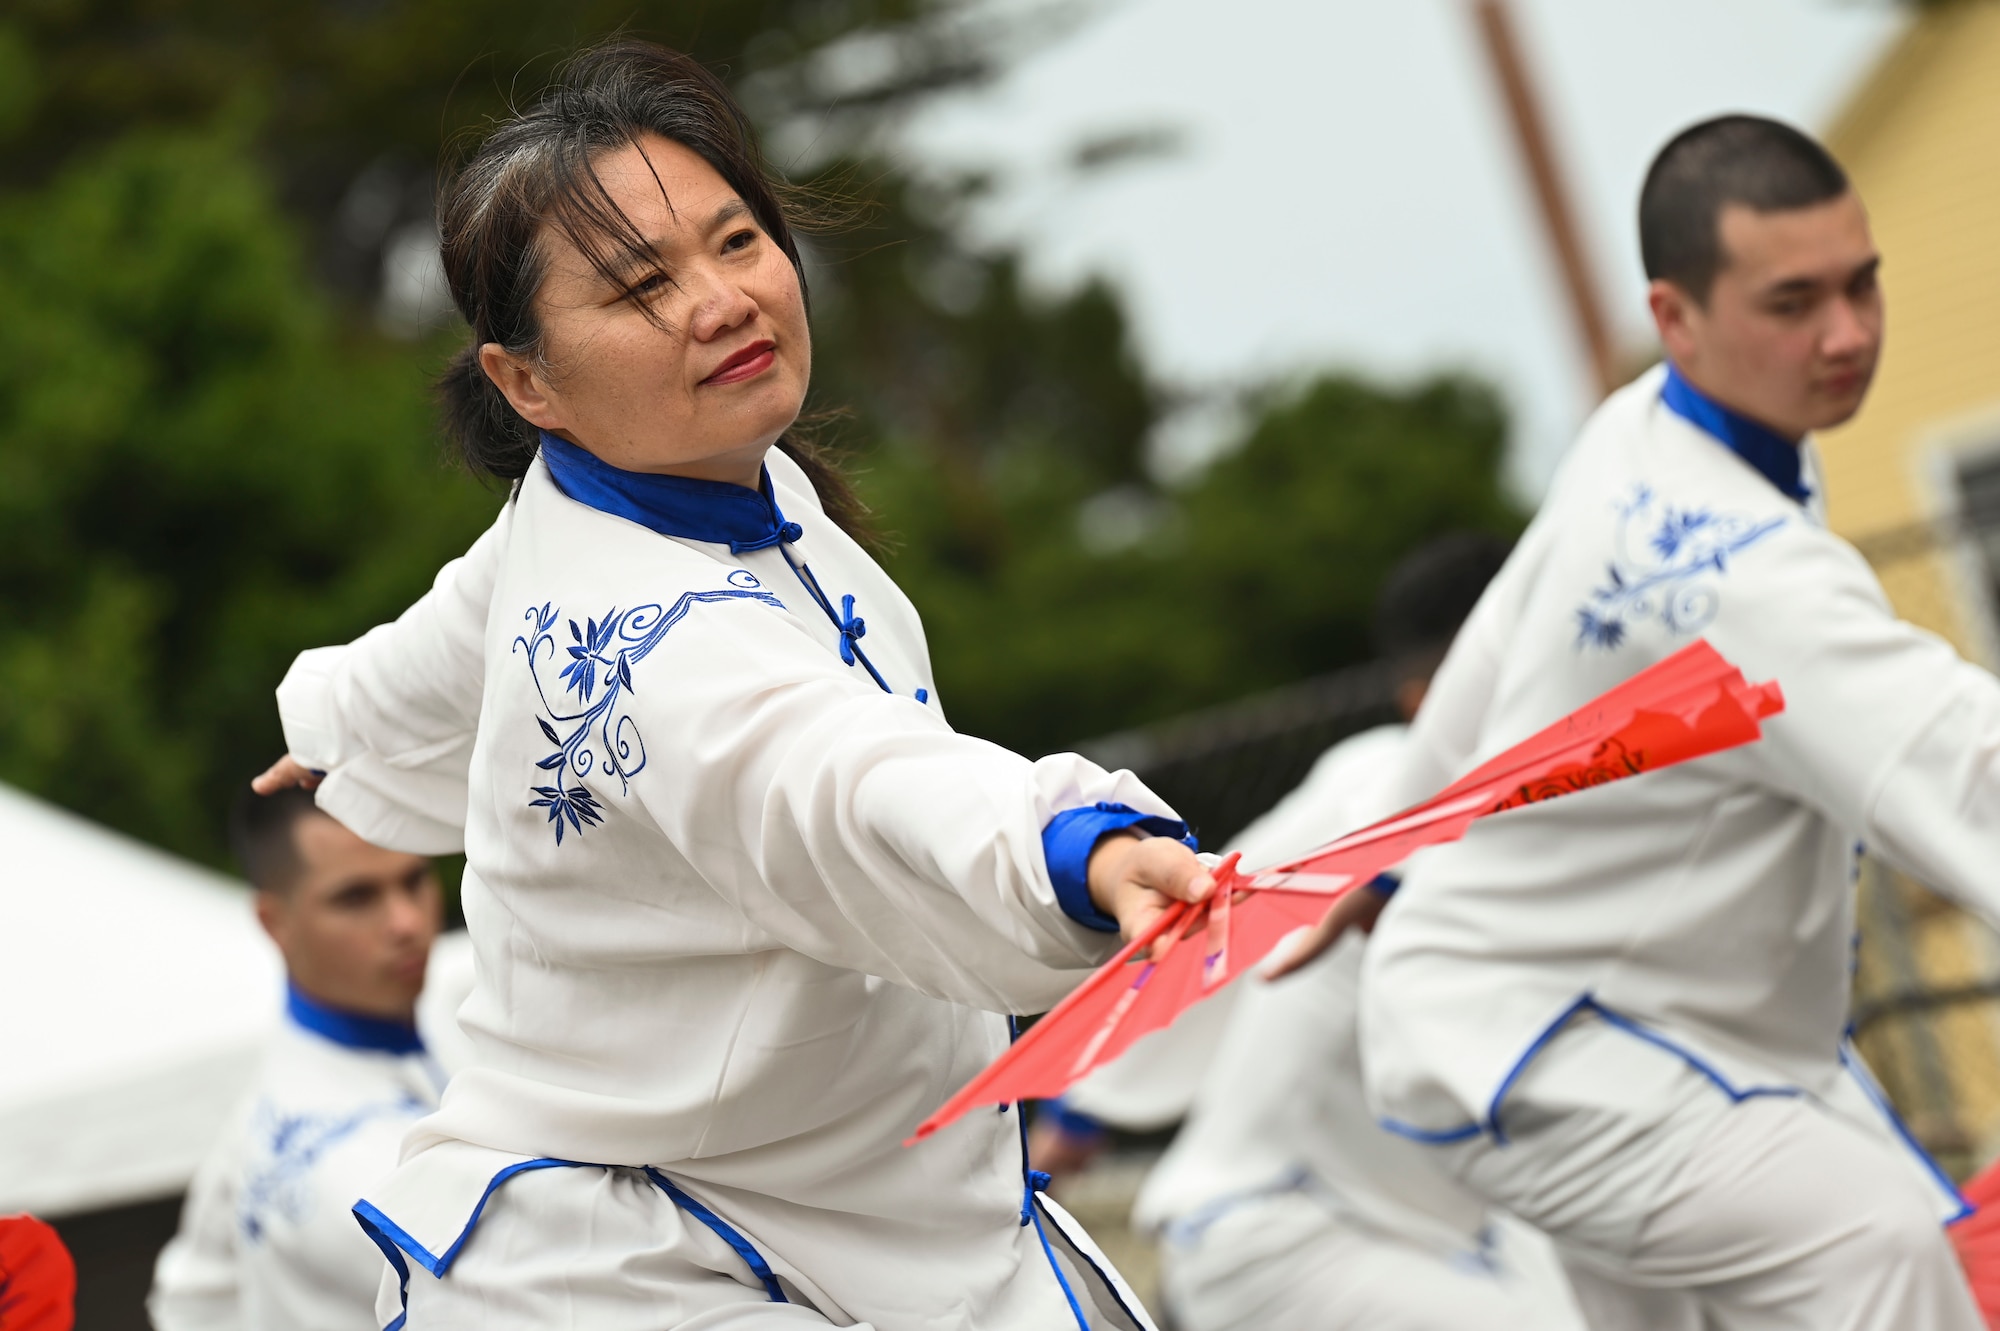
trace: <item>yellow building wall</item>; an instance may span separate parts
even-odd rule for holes
[[[1867,204],[1882,255],[1889,327],[1884,358],[1870,401],[1854,422],[1821,438],[1832,526],[1872,555],[1871,538],[1926,521],[1938,504],[1923,482],[1926,448],[1957,423],[1994,411],[1994,438],[2000,443],[2000,3],[1979,2],[1935,12],[1918,21],[1851,104],[1828,138]],[[1983,650],[1941,553],[1876,559],[1886,589],[1903,616],[1945,635],[1970,656]]]
[[[1950,638],[1963,654],[1995,665],[1979,627],[1985,589],[1967,568],[1966,550],[1925,538],[1923,529],[1947,502],[1938,463],[1956,444],[2000,445],[2000,1],[1972,0],[1922,16],[1854,99],[1827,138],[1867,204],[1884,265],[1888,333],[1884,359],[1868,404],[1854,422],[1820,437],[1832,526],[1868,554],[1901,616]],[[1956,1174],[1981,1167],[2000,1150],[2000,1006],[1990,1000],[1944,1004],[1863,1021],[1859,1041],[1918,1134]],[[1862,881],[1862,941],[1857,1016],[1882,997],[1914,989],[1933,993],[1988,984],[2000,970],[2000,939],[1980,922],[1877,865]]]

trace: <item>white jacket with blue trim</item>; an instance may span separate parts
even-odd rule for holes
[[[410,1261],[442,1265],[493,1177],[536,1157],[659,1168],[758,1247],[778,1275],[832,1317],[942,1326],[1048,1328],[1071,1318],[1033,1226],[1022,1227],[1023,1171],[1015,1113],[976,1113],[908,1150],[899,1144],[925,1116],[1008,1044],[1006,1013],[1046,1010],[1113,949],[1117,937],[1073,920],[1044,859],[1043,830],[1063,811],[1108,804],[1173,817],[1136,779],[1067,755],[1034,762],[950,730],[937,704],[920,619],[887,575],[824,515],[802,471],[775,450],[768,461],[773,497],[796,538],[755,548],[671,536],[569,497],[539,460],[493,527],[407,615],[347,646],[304,653],[279,691],[291,753],[326,772],[320,804],[369,840],[426,852],[465,849],[464,901],[479,983],[459,1015],[474,1057],[407,1142],[403,1169],[367,1201]],[[790,560],[808,563],[824,595],[809,591]],[[865,616],[865,638],[839,618]]]
[[[1861,555],[1824,528],[1817,496],[1801,505],[1713,435],[1663,403],[1664,368],[1617,392],[1588,423],[1534,522],[1460,634],[1415,721],[1404,797],[1414,799],[1701,636],[1754,680],[1777,680],[1787,703],[1756,745],[1478,822],[1461,842],[1419,853],[1377,928],[1363,969],[1363,1047],[1371,1102],[1387,1123],[1423,1140],[1506,1133],[1506,1090],[1567,1014],[1586,1006],[1681,1051],[1726,1094],[1809,1093],[1876,1134],[1906,1139],[1847,1043],[1856,841],[1996,920],[2000,913],[2000,683],[1934,636],[1897,619]],[[1916,1160],[1950,1212],[1961,1204],[1932,1166]]]
[[[364,1331],[379,1325],[374,1316],[382,1260],[350,1214],[355,1199],[394,1168],[401,1140],[413,1122],[436,1107],[445,1069],[416,1043],[371,1038],[388,1024],[361,1020],[314,1021],[315,1007],[294,995],[290,1016],[274,1034],[251,1088],[191,1182],[177,1235],[159,1255],[147,1310],[156,1331]]]

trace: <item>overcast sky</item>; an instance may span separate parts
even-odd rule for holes
[[[1260,382],[1334,365],[1396,379],[1444,368],[1468,368],[1499,384],[1515,414],[1516,481],[1535,495],[1591,403],[1587,371],[1464,0],[1105,0],[1077,32],[1024,60],[997,84],[935,104],[906,129],[904,150],[915,163],[996,168],[1005,185],[977,221],[987,238],[1023,246],[1037,281],[1060,286],[1096,271],[1126,292],[1148,363],[1163,380],[1205,387]],[[1721,110],[1756,110],[1821,128],[1898,31],[1901,20],[1887,0],[1515,0],[1515,13],[1609,302],[1623,336],[1638,344],[1648,333],[1632,209],[1649,155],[1679,126]],[[1076,147],[1111,133],[1160,127],[1180,132],[1178,151],[1083,174],[1071,165]]]

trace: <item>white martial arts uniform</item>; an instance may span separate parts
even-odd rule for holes
[[[1852,874],[1857,837],[1916,875],[2000,919],[2000,684],[1934,637],[1895,618],[1865,561],[1821,524],[1810,442],[1796,448],[1703,398],[1662,367],[1613,396],[1587,425],[1536,519],[1458,637],[1417,718],[1400,801],[1422,794],[1701,635],[1755,680],[1776,679],[1787,701],[1758,744],[1479,822],[1461,842],[1418,854],[1370,943],[1363,974],[1362,1035],[1370,1103],[1393,1129],[1431,1145],[1462,1180],[1554,1236],[1590,1272],[1664,1293],[1582,1300],[1593,1321],[1625,1314],[1634,1325],[1870,1327],[1979,1325],[1936,1218],[1957,1215],[1964,1203],[1903,1129],[1844,1038],[1854,929]]]
[[[1381,1130],[1364,1102],[1356,1020],[1358,978],[1365,939],[1356,933],[1314,966],[1277,982],[1247,976],[1210,1003],[1231,1008],[1216,1046],[1186,1051],[1207,1064],[1187,1120],[1140,1193],[1134,1222],[1161,1242],[1162,1288],[1177,1327],[1190,1331],[1286,1328],[1368,1331],[1552,1331],[1581,1326],[1547,1241],[1524,1227],[1490,1215],[1486,1203],[1450,1177],[1427,1149]],[[1281,863],[1385,814],[1407,734],[1403,726],[1383,726],[1352,737],[1327,752],[1300,786],[1232,843],[1252,866]],[[1084,1110],[1102,1107],[1087,1081],[1075,1101]],[[1154,1039],[1171,1042],[1183,1035],[1179,1024]]]
[[[907,1150],[899,1144],[925,1116],[1008,1044],[1007,1013],[1047,1009],[1116,946],[1115,925],[1090,909],[1081,866],[1106,827],[1183,830],[1138,780],[1066,755],[1034,762],[952,731],[938,711],[919,617],[888,576],[826,517],[797,465],[773,451],[764,490],[614,471],[578,448],[545,437],[542,454],[490,531],[401,619],[348,646],[303,654],[279,692],[291,753],[328,773],[319,803],[371,841],[433,851],[465,845],[464,904],[479,963],[477,989],[460,1013],[474,1059],[408,1141],[404,1166],[357,1209],[398,1271],[382,1310],[418,1328],[588,1325],[594,1329],[831,1324],[897,1328],[1142,1327],[1145,1315],[1068,1218],[1028,1187],[1015,1111],[979,1111]]]
[[[395,1167],[402,1139],[415,1121],[435,1108],[446,1075],[410,1028],[328,1009],[294,990],[250,1091],[190,1185],[178,1233],[158,1258],[148,1308],[156,1331],[373,1331],[382,1258],[351,1215],[354,1202]]]

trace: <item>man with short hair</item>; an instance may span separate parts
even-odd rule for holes
[[[428,858],[373,847],[316,808],[311,793],[294,789],[263,797],[246,791],[231,815],[231,847],[255,889],[258,918],[284,956],[288,974],[287,1019],[268,1051],[254,1087],[191,1185],[178,1235],[160,1255],[149,1309],[157,1331],[377,1331],[374,1308],[383,1259],[350,1214],[354,1201],[395,1167],[407,1126],[435,1107],[444,1079],[417,1032],[415,1012],[441,916],[440,884]]]
[[[1462,841],[1414,856],[1369,945],[1362,981],[1362,1048],[1370,1104],[1389,1128],[1430,1147],[1458,1180],[1557,1239],[1592,1327],[1977,1331],[1982,1323],[1939,1223],[1965,1211],[1957,1192],[1901,1126],[1846,1039],[1857,842],[2000,921],[2000,683],[1933,636],[1897,619],[1864,559],[1827,529],[1810,431],[1841,424],[1861,406],[1883,343],[1883,303],[1866,213],[1837,163],[1805,134],[1769,120],[1733,115],[1694,126],[1665,146],[1646,179],[1639,213],[1652,310],[1668,362],[1612,396],[1585,427],[1538,515],[1454,644],[1415,723],[1398,803],[1425,793],[1699,637],[1787,699],[1758,744],[1476,823]]]

